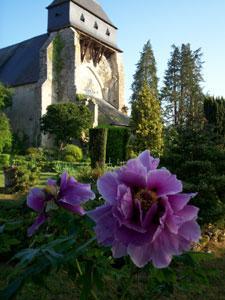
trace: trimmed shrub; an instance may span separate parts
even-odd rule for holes
[[[63,159],[67,162],[78,162],[82,160],[83,158],[83,156],[82,149],[75,145],[69,144],[63,150]]]
[[[37,148],[31,147],[27,149],[26,152],[29,157],[34,160],[39,161],[44,160],[44,156],[43,149],[41,148]]]
[[[40,169],[34,161],[27,161],[24,159],[18,159],[13,161],[13,165],[4,168],[5,184],[6,191],[11,193],[20,192],[26,192],[30,189],[28,188],[35,186],[38,182],[38,180],[40,176]]]
[[[10,155],[8,154],[0,154],[0,165],[1,167],[8,166],[10,162]]]
[[[106,154],[107,136],[108,132],[107,128],[94,128],[89,130],[90,139],[89,144],[89,148],[91,160],[91,166],[92,168],[96,168],[98,167],[103,168],[105,164],[106,158]]]
[[[108,130],[107,144],[106,153],[106,159],[107,163],[112,163],[112,165],[116,165],[126,160],[127,156],[127,149],[130,133],[129,129],[125,127],[109,127]]]

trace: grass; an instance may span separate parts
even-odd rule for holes
[[[190,280],[188,278],[184,279],[188,282],[188,286],[187,290],[179,290],[177,287],[171,297],[166,297],[160,296],[153,298],[160,300],[223,300],[225,299],[225,287],[224,283],[225,273],[225,250],[218,249],[219,255],[217,253],[209,259],[201,261],[201,266],[203,269],[208,280],[207,284],[200,284]],[[74,300],[79,299],[79,292],[74,281],[69,277],[66,271],[61,270],[61,271],[52,273],[39,285],[29,282],[25,284],[24,288],[19,293],[16,298],[18,300],[26,300],[30,299],[34,300],[38,299],[47,300],[54,300],[52,299],[61,300],[61,299]],[[99,300],[109,299],[107,300],[121,299],[118,295],[118,286],[120,282],[115,282],[109,280],[97,294]],[[125,298],[131,300],[140,299],[149,300],[149,298],[143,294],[142,288],[144,283],[140,280],[133,282],[129,289],[132,292]],[[4,265],[0,265],[0,290],[5,284],[5,278],[13,271],[13,267],[7,267]],[[87,298],[91,300],[92,298]]]
[[[0,201],[3,200],[17,200],[21,198],[21,194],[5,194],[4,191],[4,175],[2,170],[0,170]],[[43,187],[46,183],[46,182],[49,178],[53,178],[54,179],[56,175],[55,173],[45,172],[46,173],[41,173],[39,181],[37,185],[39,187]]]

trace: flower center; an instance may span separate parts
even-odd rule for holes
[[[152,204],[157,202],[158,199],[156,191],[146,190],[148,189],[143,189],[141,190],[135,194],[135,199],[138,199],[140,201],[142,209],[145,211],[149,211],[148,210],[152,205]]]

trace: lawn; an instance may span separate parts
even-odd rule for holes
[[[15,200],[20,198],[21,196],[21,194],[5,194],[4,191],[4,177],[3,172],[4,171],[0,170],[0,200]],[[45,172],[46,173],[41,173],[38,184],[36,185],[39,187],[43,187],[48,179],[51,178],[55,178],[56,174],[55,173]]]
[[[225,274],[225,250],[221,249],[222,245],[218,245],[215,254],[208,259],[206,259],[201,262],[201,266],[207,277],[208,282],[200,284],[189,278],[185,278],[182,280],[187,282],[187,288],[182,290],[177,287],[171,297],[159,296],[153,299],[164,300],[168,299],[173,300],[221,300],[225,299],[225,286],[224,282]],[[44,300],[62,299],[73,300],[79,299],[79,291],[77,290],[76,283],[68,275],[66,271],[60,270],[62,271],[51,273],[40,286],[30,282],[27,283],[23,289],[17,296],[16,300],[26,300],[30,299],[37,300],[41,299]],[[121,299],[119,292],[120,281],[112,281],[109,277],[97,295],[97,299],[101,300],[108,299]],[[144,283],[141,278],[141,272],[138,277],[134,279],[129,290],[129,294],[126,299],[144,299],[149,300],[149,297],[143,294],[143,287]],[[4,286],[6,278],[14,268],[8,267],[4,265],[0,265],[0,289]],[[178,270],[176,271],[180,272],[183,270]],[[95,298],[87,298],[91,300]]]

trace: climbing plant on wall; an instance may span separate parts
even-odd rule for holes
[[[53,77],[56,89],[57,101],[59,100],[59,95],[61,78],[61,74],[63,67],[64,62],[63,64],[62,52],[64,48],[64,43],[59,33],[57,33],[57,34],[53,41]]]

